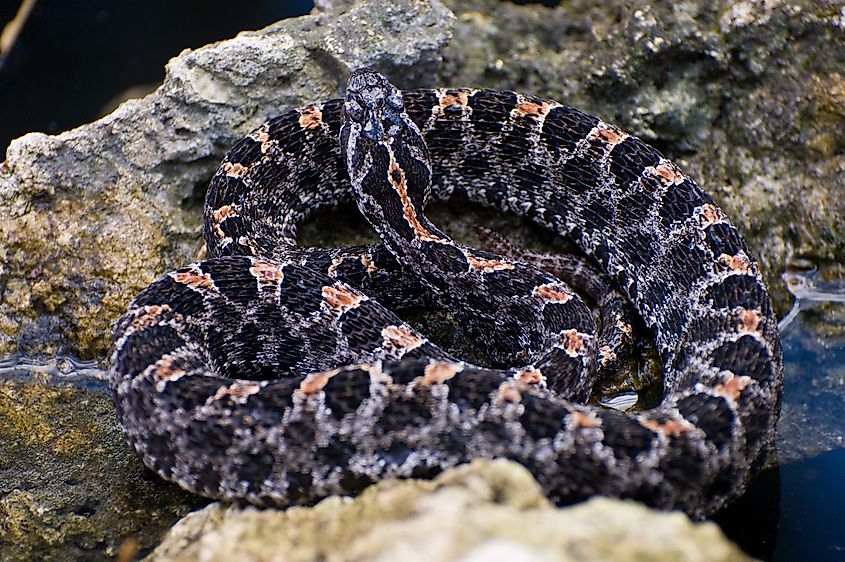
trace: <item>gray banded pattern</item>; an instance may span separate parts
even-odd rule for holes
[[[507,457],[527,466],[555,502],[572,502],[597,494],[634,498],[660,508],[681,508],[694,516],[707,516],[741,493],[772,438],[782,388],[782,360],[775,316],[757,267],[740,234],[707,194],[653,148],[592,116],[549,100],[511,92],[465,89],[396,91],[376,72],[354,72],[346,99],[312,104],[269,121],[233,146],[212,180],[205,206],[205,235],[211,259],[166,274],[137,296],[116,326],[110,372],[119,417],[130,442],[153,471],[187,489],[207,496],[281,506],[312,501],[333,493],[351,493],[386,477],[425,477],[474,458]],[[652,333],[665,370],[665,396],[657,408],[632,415],[576,402],[588,395],[597,344],[594,327],[584,324],[582,304],[563,283],[521,262],[455,244],[425,219],[423,206],[431,198],[462,198],[528,218],[573,241],[624,294]],[[502,360],[517,360],[520,368],[481,369],[450,357],[384,307],[425,302],[461,305],[455,311]],[[298,248],[295,227],[319,209],[356,200],[384,240],[382,245],[331,250]],[[533,324],[526,330],[508,323],[526,313]],[[453,290],[444,284],[450,270],[458,283]],[[509,310],[504,294],[521,305]]]

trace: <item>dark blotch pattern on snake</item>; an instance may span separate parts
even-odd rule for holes
[[[739,233],[710,197],[657,151],[601,120],[555,102],[517,93],[468,89],[398,91],[379,74],[363,69],[352,74],[345,99],[314,104],[273,119],[237,143],[212,180],[205,207],[205,235],[211,259],[166,274],[134,299],[116,327],[110,373],[120,422],[146,465],[166,479],[205,496],[283,506],[356,491],[387,477],[425,477],[475,458],[506,457],[527,466],[555,502],[572,502],[597,494],[634,498],[660,508],[678,508],[705,517],[741,493],[772,438],[782,385],[782,354],[770,300],[756,265]],[[629,414],[578,403],[590,395],[600,343],[588,309],[562,281],[528,264],[454,243],[422,213],[428,198],[457,197],[523,216],[573,241],[630,301],[652,334],[664,368],[665,397],[655,409]],[[479,368],[451,358],[387,309],[423,302],[445,305],[490,352],[495,368]],[[295,227],[318,210],[355,200],[384,242],[379,245],[331,250],[297,248]]]

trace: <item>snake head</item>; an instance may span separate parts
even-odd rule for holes
[[[348,81],[344,105],[344,117],[347,123],[353,126],[360,127],[360,134],[366,138],[377,142],[387,140],[402,123],[402,116],[404,109],[401,92],[382,75],[370,68],[362,68],[352,72]]]

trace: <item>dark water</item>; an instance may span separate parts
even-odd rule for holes
[[[762,559],[786,562],[796,560],[829,561],[845,560],[845,423],[845,303],[815,302],[802,299],[799,315],[782,332],[785,367],[784,403],[776,441],[780,466],[764,471],[752,485],[745,497],[717,517],[724,531],[749,553]],[[845,300],[845,279],[830,284],[831,292],[821,296],[837,300]]]
[[[307,13],[313,4],[303,0],[274,1],[170,0],[89,0],[71,3],[65,0],[40,0],[13,51],[0,69],[0,147],[4,152],[9,140],[32,130],[58,132],[95,119],[121,91],[144,84],[148,90],[163,78],[163,63],[184,49],[232,36],[240,30],[260,28],[282,18]],[[845,560],[845,353],[844,304],[807,306],[784,331],[786,378],[784,412],[779,429],[778,446],[781,465],[763,472],[742,500],[716,518],[728,535],[754,556],[781,561],[802,560]],[[18,7],[18,1],[0,0],[0,21],[9,21]],[[0,377],[15,370],[10,362],[0,362]]]

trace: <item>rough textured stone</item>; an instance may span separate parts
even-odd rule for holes
[[[442,48],[450,37],[453,15],[436,1],[398,0],[387,6],[377,1],[361,2],[341,14],[315,14],[278,23],[258,32],[245,32],[232,39],[183,53],[169,62],[163,85],[143,100],[130,100],[104,119],[55,136],[28,134],[12,143],[0,168],[0,202],[5,214],[0,226],[0,355],[16,352],[33,353],[69,352],[89,358],[105,353],[111,325],[135,294],[162,272],[193,259],[200,247],[200,207],[208,180],[224,154],[235,140],[268,118],[305,102],[338,96],[350,68],[371,65],[392,74],[402,86],[437,83]]]
[[[715,523],[693,523],[680,513],[660,513],[630,502],[598,498],[565,510],[552,508],[529,473],[522,466],[503,460],[476,462],[446,472],[433,481],[388,481],[375,485],[355,499],[329,498],[311,508],[293,508],[284,512],[228,507],[215,503],[181,520],[146,561],[151,562],[204,560],[303,561],[464,561],[532,561],[641,560],[730,561],[749,560],[738,548],[724,538]]]
[[[604,2],[600,5],[582,0],[563,3],[557,8],[521,6],[493,0],[447,1],[458,16],[453,39],[444,50],[448,83],[532,91],[580,107],[619,125],[660,148],[709,191],[735,220],[762,262],[781,312],[786,311],[788,296],[778,276],[791,257],[800,256],[818,260],[842,260],[845,253],[845,200],[839,194],[845,183],[845,61],[845,9],[841,2],[783,1],[749,2]]]
[[[127,538],[139,549],[147,550],[154,546],[163,532],[181,516],[207,502],[163,482],[144,468],[137,456],[128,446],[114,420],[114,410],[110,399],[103,392],[69,387],[53,387],[40,384],[0,383],[0,561],[101,559],[115,554]]]

